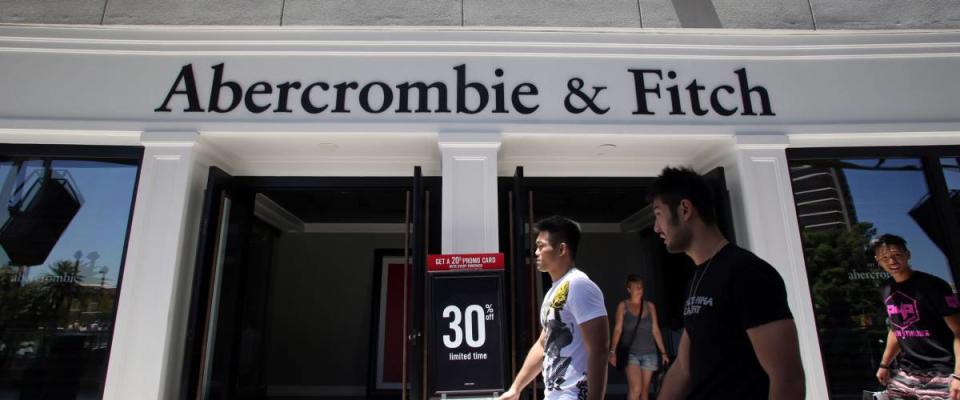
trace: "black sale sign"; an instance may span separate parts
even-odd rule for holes
[[[502,306],[502,294],[503,280],[501,271],[464,273],[432,273],[430,281],[431,306],[430,317],[431,388],[434,393],[480,392],[502,391],[504,387],[503,344],[503,333],[505,313]]]

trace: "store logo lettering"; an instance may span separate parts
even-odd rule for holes
[[[333,83],[322,81],[309,82],[287,81],[276,84],[265,81],[258,81],[247,85],[227,78],[224,63],[211,66],[212,76],[207,102],[202,100],[193,64],[183,65],[156,112],[170,113],[179,107],[170,104],[185,104],[181,111],[187,113],[230,113],[242,106],[250,113],[290,113],[294,112],[344,114],[360,111],[369,114],[380,114],[391,110],[398,114],[423,113],[450,113],[471,115],[486,112],[494,114],[534,114],[540,107],[537,97],[541,92],[533,82],[522,82],[509,86],[504,81],[505,71],[501,68],[494,69],[495,82],[489,85],[476,81],[476,75],[469,75],[465,63],[453,67],[454,83],[451,91],[446,81],[389,83],[378,81],[364,83],[349,80]],[[627,69],[624,77],[632,78],[635,100],[631,114],[635,116],[657,115],[651,105],[654,100],[669,101],[669,115],[701,117],[712,113],[722,116],[775,116],[769,91],[763,86],[751,85],[744,67],[732,72],[737,84],[721,84],[709,89],[696,79],[681,82],[676,72],[657,69]],[[608,87],[587,82],[581,77],[573,76],[566,80],[563,104],[568,113],[605,115],[617,104],[607,105],[604,97]],[[454,96],[453,105],[447,100]]]
[[[758,97],[761,104],[760,116],[774,116],[771,106],[769,94],[765,87],[749,85],[745,67],[734,71],[737,77],[739,90],[730,85],[720,85],[709,91],[709,105],[702,103],[701,92],[705,91],[706,87],[698,83],[697,79],[693,79],[684,87],[690,106],[690,110],[694,115],[701,116],[708,114],[711,110],[716,113],[723,116],[731,116],[740,111],[742,116],[757,116],[752,99]],[[661,98],[662,93],[660,84],[663,80],[662,69],[629,69],[633,75],[636,95],[637,108],[632,114],[639,115],[654,115],[648,105],[649,94]],[[678,84],[674,84],[665,88],[671,104],[670,115],[687,115],[682,106],[682,96]],[[739,92],[740,96],[740,106],[732,106],[723,104],[720,91],[727,93],[724,97],[729,97]],[[675,82],[677,75],[675,71],[668,71],[666,75],[669,82]],[[651,86],[648,80],[656,76],[656,83]]]

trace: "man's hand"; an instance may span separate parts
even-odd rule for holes
[[[617,367],[616,363],[617,359],[616,354],[615,352],[610,352],[608,356],[608,363],[615,368]]]
[[[546,334],[546,330],[541,332],[540,336],[532,346],[521,368],[509,389],[504,392],[499,398],[501,400],[515,400],[519,399],[519,395],[522,391],[541,371],[544,358],[543,345],[545,341]]]
[[[887,368],[879,368],[876,374],[878,381],[881,385],[887,385],[888,382],[890,377],[889,369]]]
[[[889,367],[894,358],[900,351],[899,343],[894,332],[892,330],[888,330],[886,342],[884,351],[880,360],[880,364],[884,366]],[[877,372],[876,376],[881,385],[887,385],[889,382],[891,373],[889,368],[879,368]]]
[[[960,380],[954,379],[956,378],[951,377],[950,390],[950,400],[960,400]]]
[[[510,389],[505,392],[499,397],[499,400],[515,400],[519,399],[519,392],[512,389]]]
[[[670,362],[670,360],[669,356],[665,353],[663,353],[662,356],[662,363],[664,366],[668,366]]]

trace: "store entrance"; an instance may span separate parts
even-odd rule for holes
[[[420,398],[424,373],[422,337],[424,262],[427,251],[439,252],[440,179],[420,177],[419,167],[409,178],[332,178],[232,177],[215,167],[210,170],[193,287],[190,322],[180,398],[195,399]]]
[[[508,265],[514,315],[511,365],[514,372],[521,366],[527,351],[540,332],[538,311],[545,292],[552,285],[549,276],[536,271],[532,264],[533,234],[531,227],[537,220],[553,215],[570,217],[581,224],[582,234],[576,265],[599,286],[604,295],[612,330],[617,304],[627,298],[625,283],[627,275],[640,275],[645,284],[645,298],[656,303],[664,340],[669,353],[674,356],[682,327],[681,309],[684,289],[692,273],[693,264],[687,256],[667,253],[660,238],[654,233],[652,206],[646,200],[647,188],[654,178],[542,177],[523,177],[523,167],[518,167],[514,177],[500,179],[502,252],[510,254]],[[735,242],[729,200],[721,169],[717,168],[705,175],[715,192],[721,229],[731,241]],[[626,380],[624,375],[611,368],[608,381],[607,398],[625,398]],[[543,381],[539,379],[524,395],[528,400],[542,397]]]

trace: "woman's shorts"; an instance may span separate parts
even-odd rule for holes
[[[657,353],[648,353],[640,355],[637,355],[633,353],[629,353],[628,360],[628,364],[639,365],[641,369],[652,371],[657,371],[659,368],[659,358]]]

